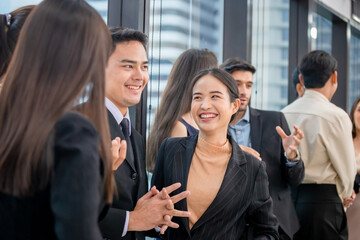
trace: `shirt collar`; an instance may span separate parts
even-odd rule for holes
[[[303,97],[306,97],[315,98],[322,101],[327,102],[329,102],[329,100],[321,93],[317,91],[310,89],[306,89]]]
[[[124,118],[126,118],[128,121],[129,131],[129,135],[131,135],[131,123],[129,113],[129,111],[128,110],[125,116],[123,116],[121,112],[112,101],[105,97],[105,103],[106,107],[110,112],[113,116],[118,124],[119,126],[123,119]]]

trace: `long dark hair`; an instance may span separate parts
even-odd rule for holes
[[[27,17],[31,11],[36,5],[28,5],[30,6],[25,6],[17,9],[7,14],[0,14],[0,80],[2,75],[6,72],[8,66],[13,52],[15,48],[20,31]]]
[[[193,49],[195,48],[184,51],[176,60],[170,73],[166,87],[163,91],[160,104],[156,112],[155,119],[148,138],[147,155],[147,165],[149,170],[152,171],[155,165],[157,152],[163,140],[169,136],[175,124],[181,117],[181,116],[190,111],[191,104],[191,100],[187,97],[190,93],[190,80],[201,70],[213,67],[217,67],[217,57],[213,52],[207,49]]]
[[[112,201],[112,179],[110,143],[110,139],[104,100],[105,79],[105,68],[112,49],[111,37],[107,28],[99,14],[83,0],[46,0],[33,10],[20,33],[19,41],[5,77],[3,89],[0,98],[0,190],[16,196],[27,196],[47,186],[50,180],[53,167],[53,158],[42,157],[48,144],[51,132],[59,118],[73,108],[74,104],[83,93],[87,92],[87,104],[83,104],[76,110],[92,121],[100,136],[99,150],[104,166],[104,177],[105,195],[108,202]]]
[[[350,113],[350,117],[352,124],[352,134],[353,140],[356,136],[356,129],[354,117],[354,112],[355,114],[356,108],[357,106],[360,101],[360,97],[353,103]]]

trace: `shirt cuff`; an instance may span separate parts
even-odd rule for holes
[[[286,164],[289,168],[290,167],[294,166],[299,163],[300,158],[301,159],[299,150],[297,148],[297,157],[294,159],[289,160],[287,157],[286,152],[284,152],[284,156],[286,157]]]
[[[288,160],[287,159],[286,166],[291,167],[292,167],[298,164],[300,161],[292,162],[291,162]]]
[[[129,211],[126,211],[126,217],[123,231],[122,236],[123,237],[127,234],[129,221]]]

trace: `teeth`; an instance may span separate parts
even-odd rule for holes
[[[139,90],[140,86],[127,86],[128,88],[137,90],[138,88]]]
[[[201,118],[211,118],[217,116],[214,114],[203,114],[202,113]]]

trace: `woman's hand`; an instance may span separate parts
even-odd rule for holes
[[[112,167],[113,171],[116,171],[121,164],[122,164],[126,157],[126,151],[127,147],[126,142],[125,140],[122,140],[118,137],[117,137],[113,140],[112,141],[112,158],[113,162],[112,163]]]

